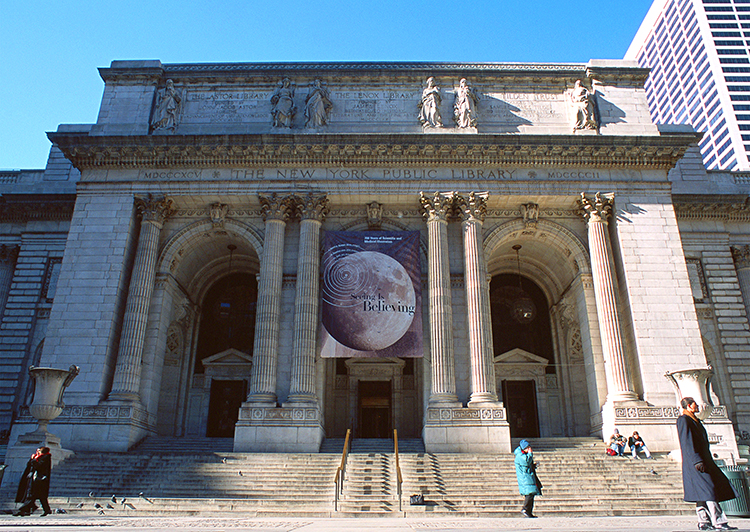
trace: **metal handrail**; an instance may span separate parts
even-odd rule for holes
[[[403,480],[400,466],[398,446],[398,439],[397,430],[395,429],[393,430],[394,436],[394,448],[395,460],[396,474],[397,492],[399,508],[399,511],[402,511],[402,486]]]
[[[334,510],[338,512],[338,506],[339,496],[343,491],[344,480],[345,480],[346,469],[351,437],[351,429],[347,429],[340,465],[337,469],[335,479],[335,489]]]

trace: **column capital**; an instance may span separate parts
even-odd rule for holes
[[[581,197],[578,201],[580,212],[584,219],[587,223],[596,222],[607,222],[612,210],[613,202],[613,196],[602,196],[601,192],[597,192],[593,200],[586,197],[586,193],[582,191]]]
[[[465,222],[475,222],[473,221],[483,222],[487,211],[487,201],[489,197],[489,192],[470,192],[468,196],[456,195],[456,207]]]
[[[264,220],[278,220],[286,222],[294,211],[294,205],[293,196],[280,196],[275,192],[268,196],[260,194],[258,195],[261,205],[262,212]]]
[[[303,197],[293,196],[297,212],[302,220],[311,220],[322,221],[328,213],[328,205],[329,201],[326,194],[313,194],[312,192]]]
[[[739,246],[732,246],[730,247],[732,255],[735,265],[739,268],[746,268],[750,267],[750,246],[746,245]]]
[[[420,201],[423,211],[423,215],[429,222],[438,220],[445,221],[453,209],[456,196],[456,192],[445,192],[443,193],[436,191],[432,197],[420,191]]]
[[[148,194],[145,198],[136,196],[134,200],[138,215],[141,216],[143,221],[163,224],[166,220],[174,211],[173,200],[167,197],[162,197],[158,198]]]

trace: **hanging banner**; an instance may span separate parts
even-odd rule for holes
[[[324,236],[323,275],[321,290],[321,357],[422,357],[421,272],[419,250],[419,232],[360,231],[356,232],[327,231]]]

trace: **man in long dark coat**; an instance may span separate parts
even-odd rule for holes
[[[13,514],[19,516],[27,516],[37,509],[34,501],[39,500],[43,509],[43,516],[49,515],[51,511],[48,501],[48,497],[50,484],[51,462],[51,455],[49,447],[40,447],[28,462],[20,481],[16,497],[16,502],[21,502],[24,504]]]
[[[718,503],[736,498],[737,494],[727,478],[713,460],[710,450],[707,433],[701,422],[696,416],[700,408],[692,397],[685,397],[680,401],[684,412],[677,420],[677,429],[681,448],[684,495],[684,501],[695,502],[699,522],[698,530],[733,530],[737,528],[729,526],[726,516]]]

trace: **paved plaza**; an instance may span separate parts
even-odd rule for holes
[[[11,531],[38,530],[50,531],[103,530],[114,532],[121,530],[163,530],[184,529],[193,531],[206,530],[250,530],[256,532],[317,532],[340,531],[354,532],[387,531],[473,532],[514,531],[599,532],[684,532],[697,530],[696,520],[693,516],[661,517],[541,518],[532,520],[517,518],[323,518],[296,518],[194,517],[162,517],[136,518],[103,516],[89,517],[54,515],[43,518],[38,515],[26,518],[4,516],[0,517],[0,529]],[[732,518],[729,525],[738,527],[739,531],[750,532],[750,519]]]

